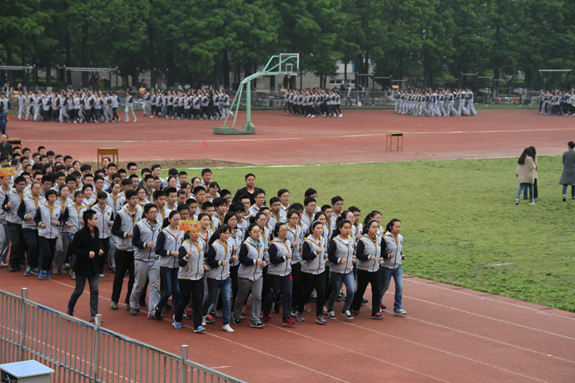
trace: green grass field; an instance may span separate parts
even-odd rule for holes
[[[333,164],[329,165],[286,167],[260,167],[245,169],[214,169],[213,179],[233,192],[244,185],[244,175],[249,172],[257,174],[256,186],[266,189],[268,201],[282,186],[290,190],[293,202],[303,202],[304,189],[312,187],[318,190],[318,203],[327,204],[334,195],[342,195],[346,207],[354,205],[360,208],[363,216],[371,210],[380,210],[383,214],[383,224],[395,217],[402,220],[406,256],[405,271],[409,274],[571,311],[575,311],[575,250],[573,244],[573,232],[575,221],[575,201],[561,202],[561,186],[557,185],[562,169],[561,157],[540,157],[539,162],[539,192],[541,197],[533,207],[523,200],[520,206],[514,205],[518,186],[515,176],[517,159],[501,159],[395,162],[348,165]],[[198,174],[199,170],[187,170],[191,176]]]

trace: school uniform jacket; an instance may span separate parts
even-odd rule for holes
[[[356,251],[356,256],[358,260],[357,269],[372,272],[379,272],[382,246],[385,250],[385,243],[382,237],[376,235],[376,239],[374,241],[369,235],[364,235],[359,239]],[[371,260],[371,256],[375,256],[375,260]]]
[[[391,234],[390,232],[386,232],[383,237],[385,241],[386,246],[385,251],[385,259],[384,263],[382,267],[390,269],[394,269],[399,267],[402,263],[402,255],[403,238],[400,234],[396,237]],[[390,254],[395,254],[393,258],[389,258]]]
[[[170,254],[171,251],[179,252],[184,236],[185,232],[180,230],[176,236],[166,227],[159,233],[157,242],[156,243],[155,251],[160,257],[160,267],[169,268],[174,269],[179,267],[178,258]]]
[[[136,249],[133,259],[148,262],[153,262],[158,260],[159,256],[155,251],[155,247],[161,228],[161,223],[157,220],[152,223],[146,219],[142,219],[134,226],[134,234],[132,240],[133,245]],[[148,248],[146,244],[152,241],[152,248]]]
[[[23,220],[22,229],[28,229],[37,230],[37,224],[35,218],[39,206],[47,201],[41,196],[36,200],[29,196],[30,197],[25,197],[18,207],[18,216]],[[24,218],[29,215],[31,218],[27,220]]]
[[[18,193],[14,187],[8,194],[5,198],[2,206],[3,210],[7,212],[6,219],[7,222],[15,224],[22,225],[23,221],[17,213],[20,205],[24,198],[24,193]],[[6,206],[8,202],[12,202],[11,208],[7,208]]]
[[[319,275],[325,271],[325,266],[326,262],[325,257],[325,247],[324,243],[325,241],[323,237],[320,237],[318,243],[311,235],[306,238],[303,245],[303,249],[301,267],[301,272],[315,275]]]
[[[230,274],[230,262],[233,250],[233,246],[229,242],[223,243],[219,240],[216,240],[209,248],[208,254],[206,262],[210,268],[207,270],[207,277],[211,279],[222,280],[229,278]],[[222,265],[223,261],[228,261],[227,265]]]
[[[179,249],[178,263],[180,267],[178,275],[178,279],[191,280],[200,280],[204,274],[204,252],[199,241],[194,244],[189,238],[188,240],[183,241]],[[188,258],[187,254],[190,249],[193,251],[192,255]]]
[[[110,237],[111,233],[111,226],[109,222],[114,220],[114,215],[112,209],[109,205],[100,206],[97,202],[91,206],[90,209],[96,212],[98,220],[98,227],[101,239],[105,239]]]
[[[89,208],[83,203],[79,208],[74,204],[68,204],[64,213],[65,229],[66,233],[74,234],[80,230],[83,226],[81,222],[83,218],[83,213]],[[68,223],[70,223],[73,225],[71,227],[67,227]]]
[[[286,225],[288,230],[287,236],[287,240],[292,244],[292,259],[294,264],[301,262],[301,252],[303,237],[303,230],[301,225],[297,225],[295,229],[290,228],[289,225]],[[297,246],[293,247],[294,242],[298,242]]]
[[[60,206],[55,204],[53,207],[49,206],[48,202],[45,202],[38,207],[35,217],[35,220],[38,225],[38,235],[47,239],[57,239],[59,231],[59,227],[62,223],[62,219],[61,210]],[[53,221],[57,222],[57,225],[53,225]],[[40,225],[45,224],[45,226],[43,229]]]
[[[244,241],[240,247],[239,254],[240,267],[238,271],[238,278],[247,279],[251,281],[257,281],[262,275],[262,265],[255,264],[259,258],[263,263],[264,259],[264,245],[262,240],[261,246],[256,247],[246,240]]]
[[[282,276],[286,276],[291,274],[291,260],[286,257],[290,252],[290,244],[288,240],[283,241],[278,238],[276,238],[270,242],[268,250],[270,263],[268,267],[268,274],[273,275]]]
[[[354,254],[353,240],[350,238],[343,240],[339,235],[330,241],[328,249],[328,257],[331,263],[330,270],[332,273],[347,274],[353,270],[353,264],[352,259],[355,258]],[[340,263],[343,259],[347,260],[345,264]]]
[[[143,209],[140,205],[136,205],[136,210],[134,214],[131,214],[128,210],[128,206],[124,205],[119,211],[115,218],[112,228],[112,234],[117,237],[116,243],[117,249],[130,252],[134,251],[133,242],[133,238],[126,236],[130,233],[134,232],[135,225],[142,219]]]

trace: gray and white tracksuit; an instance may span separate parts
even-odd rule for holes
[[[233,318],[237,319],[241,317],[243,305],[251,290],[252,296],[251,325],[260,322],[261,303],[261,298],[263,285],[262,270],[262,264],[256,264],[257,260],[264,261],[264,245],[262,240],[257,248],[248,239],[241,245],[239,253],[240,266],[238,272],[238,295],[235,300],[233,312]]]
[[[149,289],[148,316],[154,316],[154,306],[159,302],[160,296],[159,284],[160,274],[160,265],[159,256],[155,251],[156,244],[161,228],[161,224],[159,221],[151,222],[146,219],[141,219],[135,226],[132,241],[135,251],[134,257],[135,261],[135,280],[130,300],[130,309],[137,309],[140,296],[147,279],[149,280]],[[152,245],[151,249],[147,246],[151,241]]]

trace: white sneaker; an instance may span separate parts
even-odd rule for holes
[[[129,120],[125,120],[125,122],[131,122]]]
[[[223,331],[225,331],[229,333],[233,333],[235,331],[229,326],[231,325],[227,324],[222,327]]]
[[[132,122],[137,122],[137,119],[136,119]]]
[[[202,326],[204,326],[205,328],[206,324],[206,316],[202,316]]]

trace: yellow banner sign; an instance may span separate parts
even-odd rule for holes
[[[7,167],[5,168],[0,168],[0,177],[12,176],[15,175],[15,171],[13,167]]]
[[[399,89],[399,85],[392,85],[392,89]]]
[[[199,221],[186,220],[184,221],[179,221],[179,230],[182,231],[188,231],[199,232],[201,227]]]

